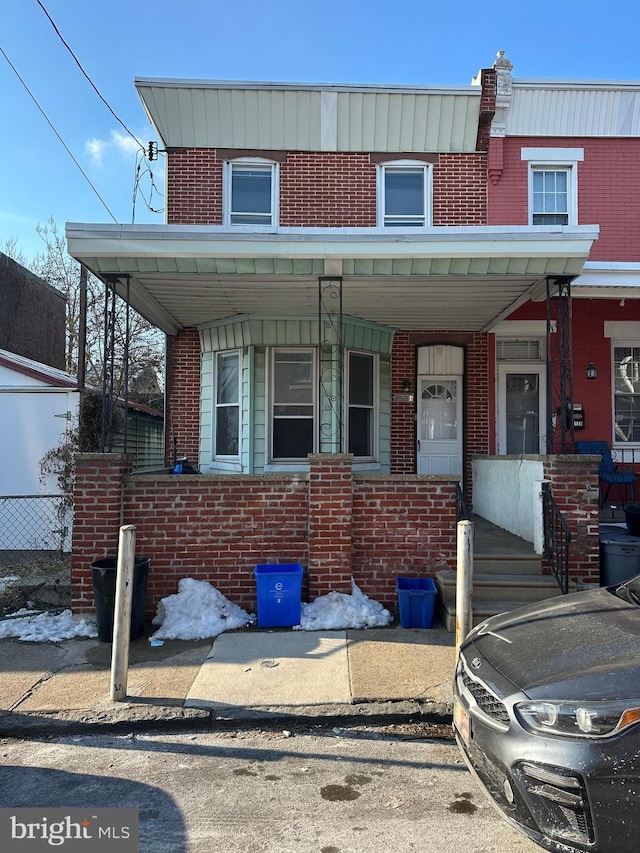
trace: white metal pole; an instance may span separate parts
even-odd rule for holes
[[[464,639],[471,629],[473,621],[473,538],[474,526],[472,521],[464,520],[457,523],[457,567],[456,590],[456,661],[458,656],[460,647]]]
[[[114,623],[111,664],[111,680],[110,697],[112,701],[121,701],[126,697],[128,672],[130,636],[134,580],[136,529],[133,524],[120,527],[115,595]]]

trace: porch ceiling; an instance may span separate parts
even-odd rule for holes
[[[262,233],[211,226],[123,226],[67,224],[68,252],[100,277],[115,276],[122,296],[129,276],[131,306],[170,335],[182,328],[242,314],[292,316],[318,313],[318,276],[343,277],[343,313],[360,319],[406,329],[485,331],[534,294],[546,277],[579,275],[598,231],[597,226],[557,227],[468,227],[432,228],[418,234],[377,229],[283,229]]]

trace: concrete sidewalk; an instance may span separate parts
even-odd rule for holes
[[[419,715],[442,721],[450,720],[455,637],[437,625],[430,629],[392,627],[379,629],[313,632],[253,629],[222,634],[213,641],[165,641],[162,646],[152,646],[145,637],[131,642],[126,701],[110,701],[111,644],[95,640],[78,639],[57,643],[30,643],[9,639],[0,640],[0,735],[15,736],[40,733],[121,730],[129,731],[169,727],[208,728],[223,720],[290,719],[332,719],[381,716],[400,717]]]

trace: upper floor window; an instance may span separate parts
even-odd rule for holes
[[[378,186],[378,223],[385,227],[419,227],[429,225],[431,220],[431,166],[409,161],[397,161],[393,163],[381,165],[379,169]]]
[[[240,354],[238,350],[217,353],[216,360],[215,399],[215,442],[214,454],[215,458],[226,457],[239,457],[240,411]]]
[[[584,159],[583,149],[527,148],[521,148],[521,159],[529,161],[529,223],[533,225],[574,225],[578,223],[577,202],[577,163]]]
[[[277,225],[278,193],[278,164],[258,159],[232,161],[226,164],[226,189],[225,224],[234,225]]]

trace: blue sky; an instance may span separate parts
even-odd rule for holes
[[[376,0],[235,0],[231,4],[208,0],[113,0],[103,3],[72,0],[41,0],[59,31],[115,114],[143,144],[154,138],[132,82],[137,77],[466,86],[481,67],[491,67],[499,48],[514,62],[514,78],[640,80],[640,7],[636,0],[623,0],[603,6],[593,0],[537,0],[534,4],[508,0],[480,2],[411,0],[396,5]],[[17,76],[18,72],[118,222],[132,222],[136,144],[95,92],[60,39],[37,0],[6,0],[0,11],[0,46],[17,71],[0,55],[0,244],[13,237],[29,259],[44,247],[35,227],[53,217],[62,230],[65,222],[113,222],[112,217],[66,151]],[[163,215],[151,213],[138,195],[134,221],[163,223]],[[163,190],[163,157],[154,164],[154,183]],[[148,198],[151,185],[146,175],[140,185]],[[151,206],[162,207],[164,199],[155,196]]]

